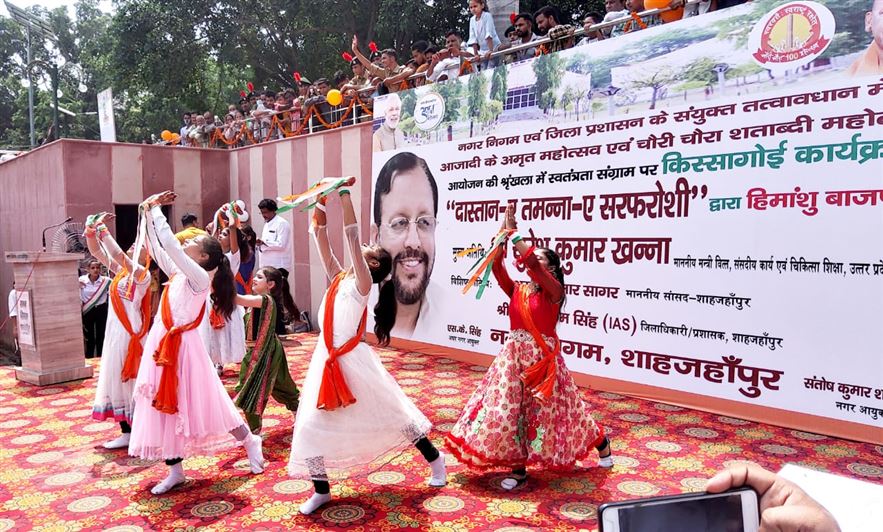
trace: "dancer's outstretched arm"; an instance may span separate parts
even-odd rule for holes
[[[136,258],[132,258],[124,251],[121,248],[109,231],[99,231],[98,236],[100,242],[111,258],[118,266],[124,267],[127,271],[141,276],[145,271],[145,265],[141,263],[140,257]],[[115,214],[105,213],[100,222],[105,223],[114,218]]]
[[[342,269],[330,246],[326,228],[327,220],[324,202],[320,202],[313,211],[310,232],[313,236],[313,239],[320,257],[325,272],[329,279],[333,279]]]
[[[505,294],[511,298],[514,292],[514,283],[509,275],[504,263],[503,257],[504,253],[501,252],[496,255],[492,264],[492,272],[498,284]],[[502,223],[501,230],[509,230],[509,209],[513,209],[514,213],[514,207],[510,205],[507,210]]]
[[[263,299],[263,297],[258,295],[241,295],[237,294],[235,299],[237,304],[244,307],[261,308]]]
[[[364,296],[368,294],[373,283],[371,273],[367,263],[362,253],[359,232],[359,227],[354,210],[350,193],[348,189],[341,189],[339,193],[343,212],[343,217],[347,247],[353,267],[353,269],[359,293]]]
[[[116,273],[121,269],[120,264],[115,261],[105,250],[101,245],[99,241],[98,231],[106,232],[101,215],[98,215],[92,224],[87,223],[84,233],[87,242],[87,246],[91,255],[101,262],[111,272]]]
[[[527,267],[527,273],[531,280],[539,285],[545,295],[550,302],[557,303],[561,302],[564,295],[564,288],[558,280],[547,270],[543,267],[532,253],[531,247],[522,239],[517,239],[513,247],[519,252],[522,261]],[[513,205],[509,205],[506,212],[506,219],[505,223],[508,228],[517,231],[517,221],[515,217],[515,209]]]
[[[197,292],[207,290],[210,285],[210,278],[206,270],[186,254],[171,229],[161,209],[161,205],[169,205],[174,202],[176,195],[169,190],[160,194],[152,196],[145,201],[148,210],[147,227],[147,234],[154,252],[154,256],[162,269],[170,276],[180,271],[185,275],[191,288]]]

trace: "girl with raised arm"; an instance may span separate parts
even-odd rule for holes
[[[217,371],[218,375],[222,374],[224,365],[241,362],[246,352],[243,308],[235,303],[229,313],[218,305],[222,300],[211,292],[207,302],[208,309],[198,329],[204,345]],[[240,223],[238,217],[233,217],[228,227],[221,229],[215,224],[211,235],[218,240],[234,274],[239,270],[241,262],[241,254],[246,243],[245,238],[239,230]]]
[[[235,295],[232,272],[219,242],[207,235],[201,235],[179,244],[159,207],[174,203],[175,195],[172,191],[149,197],[141,206],[146,217],[146,229],[151,255],[170,278],[163,293],[159,313],[145,343],[146,356],[142,357],[135,386],[135,419],[128,454],[149,460],[164,459],[170,468],[169,475],[151,490],[156,495],[164,493],[186,480],[181,462],[184,457],[210,453],[235,444],[234,439],[244,443],[252,473],[262,473],[264,466],[261,438],[250,433],[217,375],[196,328],[208,310],[206,302],[210,289],[216,306],[224,312],[232,312]]]
[[[259,434],[262,426],[262,415],[270,395],[292,412],[297,411],[299,392],[290,374],[285,353],[278,335],[286,333],[282,309],[287,307],[291,313],[294,306],[287,280],[277,268],[263,267],[253,277],[251,291],[253,295],[237,295],[236,300],[239,305],[252,308],[247,318],[246,333],[253,344],[242,363],[234,403],[244,411],[246,419],[253,433]]]
[[[119,449],[129,447],[133,410],[133,390],[143,350],[144,339],[149,328],[151,301],[149,290],[151,278],[146,265],[147,259],[146,248],[142,249],[137,260],[133,260],[134,245],[127,253],[123,252],[104,224],[114,216],[107,213],[100,213],[87,219],[84,233],[90,253],[115,275],[109,289],[108,297],[111,304],[102,351],[103,355],[93,409],[92,418],[98,420],[112,419],[118,422],[122,433],[119,437],[104,444],[106,449]]]
[[[429,486],[443,486],[446,482],[444,458],[426,436],[432,425],[404,393],[383,366],[376,352],[361,340],[365,332],[368,295],[372,285],[385,279],[391,271],[391,256],[377,245],[361,245],[358,226],[349,191],[340,189],[346,247],[352,263],[352,267],[344,270],[332,253],[326,232],[326,214],[321,202],[314,211],[311,230],[326,273],[332,281],[318,312],[323,318],[322,336],[317,343],[305,380],[295,421],[288,474],[293,476],[308,475],[313,481],[315,492],[299,509],[304,514],[310,514],[331,499],[329,478],[343,478],[392,452],[415,445],[432,468]],[[351,178],[345,185],[350,187],[356,179]]]
[[[595,449],[599,452],[601,467],[613,467],[609,442],[602,429],[593,419],[561,356],[556,328],[565,297],[564,279],[559,256],[550,249],[528,246],[517,232],[514,206],[509,205],[501,230],[512,232],[511,240],[520,257],[517,262],[527,267],[530,282],[512,282],[503,263],[503,253],[498,253],[493,264],[493,273],[500,287],[511,299],[509,304],[510,332],[502,351],[494,360],[480,385],[470,398],[460,418],[446,438],[446,445],[461,463],[476,469],[511,468],[512,475],[502,481],[502,488],[509,490],[522,486],[527,480],[526,467],[534,465],[546,470],[571,471]]]

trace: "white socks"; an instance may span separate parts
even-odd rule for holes
[[[612,458],[612,454],[604,457],[599,457],[598,464],[599,467],[606,468],[612,468],[614,464]]]
[[[300,512],[305,515],[308,515],[312,513],[317,509],[331,500],[331,494],[322,494],[314,493],[307,501],[300,506]]]
[[[102,445],[106,449],[116,449],[127,448],[129,444],[130,438],[130,433],[123,433],[117,438],[113,440],[107,442]]]
[[[262,452],[262,438],[249,432],[247,437],[242,441],[246,450],[249,461],[250,468],[253,474],[259,474],[264,471],[265,461]]]
[[[160,495],[185,482],[186,478],[184,474],[183,466],[181,462],[177,463],[177,464],[170,466],[169,474],[166,478],[151,489],[151,493],[155,495]]]
[[[446,472],[445,457],[444,453],[439,452],[439,455],[434,461],[430,462],[432,475],[427,484],[432,487],[441,487],[446,485]]]

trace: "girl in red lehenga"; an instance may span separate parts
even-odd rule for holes
[[[556,328],[561,307],[564,302],[564,277],[560,267],[560,257],[552,250],[528,246],[516,231],[514,207],[509,205],[502,228],[510,232],[513,245],[520,255],[518,261],[526,266],[531,282],[512,282],[502,261],[503,253],[498,253],[493,263],[493,273],[500,286],[511,299],[509,309],[511,331],[502,350],[469,400],[462,415],[446,438],[446,445],[461,463],[476,469],[511,468],[513,474],[502,481],[502,488],[509,490],[522,486],[527,480],[526,466],[538,466],[546,470],[572,471],[578,461],[585,460],[595,448],[601,457],[597,465],[608,468],[613,466],[609,442],[603,430],[593,419],[562,358]]]

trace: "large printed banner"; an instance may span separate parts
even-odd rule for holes
[[[786,2],[764,0],[662,26],[390,96],[377,102],[373,166],[373,216],[378,242],[394,256],[394,276],[373,299],[397,307],[392,336],[489,354],[498,353],[508,332],[507,299],[491,276],[481,299],[462,291],[480,249],[457,257],[458,252],[488,245],[500,226],[507,205],[515,205],[520,232],[530,243],[557,251],[561,258],[568,294],[558,328],[565,360],[572,371],[883,428],[883,66],[883,15],[870,12],[872,1]],[[514,278],[527,279],[508,256],[505,262]]]

